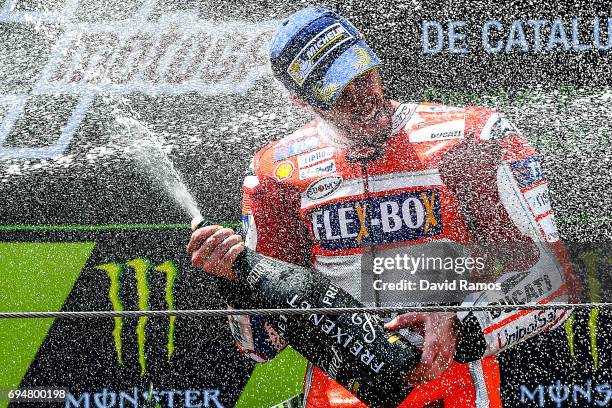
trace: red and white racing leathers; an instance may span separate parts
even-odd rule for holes
[[[359,300],[363,294],[362,258],[366,252],[382,256],[400,248],[410,249],[434,242],[449,242],[464,246],[475,243],[520,242],[522,255],[497,258],[495,270],[505,271],[492,279],[501,283],[502,291],[487,291],[471,295],[465,301],[472,304],[498,303],[505,304],[564,302],[569,300],[568,285],[571,269],[565,252],[559,240],[541,167],[541,158],[514,126],[493,110],[477,107],[459,108],[422,103],[400,105],[393,116],[393,133],[378,152],[360,152],[349,149],[326,123],[314,120],[284,139],[270,143],[255,155],[243,187],[243,221],[246,233],[246,246],[260,253],[291,263],[311,266]],[[475,312],[488,348],[482,357],[466,364],[456,362],[438,379],[414,389],[401,407],[423,407],[435,401],[443,401],[446,407],[501,407],[498,366],[494,356],[504,349],[541,332],[558,326],[568,315],[562,311],[509,311],[501,313]],[[240,317],[233,320],[232,329],[242,349],[259,361],[265,361],[283,346],[265,320]],[[310,366],[306,375],[305,396],[307,407],[365,407],[362,403],[316,367]],[[410,303],[410,292],[405,292],[406,301]],[[376,298],[377,305],[386,300]]]

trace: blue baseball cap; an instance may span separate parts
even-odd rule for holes
[[[359,31],[347,20],[331,10],[319,7],[308,7],[297,12],[282,21],[272,40],[270,52],[271,65],[274,76],[290,91],[314,105],[326,110],[332,107],[345,87],[354,79],[381,64],[377,56],[360,37]]]

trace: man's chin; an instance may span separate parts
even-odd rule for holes
[[[347,130],[347,135],[351,145],[358,147],[359,146],[379,147],[380,145],[384,144],[391,134],[392,128],[391,117],[380,120],[378,123],[367,126],[354,126]]]

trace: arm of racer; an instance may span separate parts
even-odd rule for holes
[[[219,225],[210,225],[194,230],[186,250],[192,255],[192,264],[212,275],[221,278],[217,283],[217,287],[228,303],[228,309],[236,308],[235,302],[241,302],[237,308],[251,308],[249,295],[238,281],[236,276],[232,270],[232,266],[237,257],[245,248],[242,237],[229,228],[224,228]],[[287,345],[263,316],[228,315],[228,321],[232,335],[240,352],[244,355],[259,363],[267,361],[273,357]],[[192,222],[192,228],[196,228],[201,220],[195,218]]]
[[[399,315],[384,325],[387,330],[397,330],[405,328],[410,328],[422,335],[424,339],[423,350],[420,363],[406,378],[409,383],[413,385],[423,384],[436,378],[448,369],[453,362],[456,346],[456,315],[453,313],[408,313]]]
[[[503,273],[493,280],[502,289],[471,293],[464,301],[464,305],[508,305],[509,309],[504,310],[458,313],[459,329],[457,361],[467,362],[495,355],[525,340],[561,325],[571,312],[561,310],[531,311],[518,311],[511,306],[521,304],[546,304],[569,301],[576,298],[579,287],[575,280],[566,250],[559,240],[549,199],[546,181],[541,166],[541,157],[513,125],[502,116],[494,112],[477,142],[467,142],[459,146],[447,162],[446,174],[450,185],[454,185],[455,193],[464,205],[462,209],[471,223],[471,228],[480,243],[501,253]],[[499,249],[509,244],[511,251]]]

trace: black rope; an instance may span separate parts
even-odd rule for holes
[[[402,313],[460,312],[487,311],[536,310],[579,310],[602,309],[612,309],[612,303],[583,303],[577,304],[558,303],[542,305],[481,305],[453,306],[434,305],[430,306],[380,307],[340,308],[281,309],[207,309],[185,310],[135,310],[113,311],[49,311],[27,312],[0,312],[0,318],[101,318],[124,317],[166,317],[170,316],[185,317],[222,317],[230,315],[262,316],[281,315],[300,315],[315,314],[338,315],[349,313],[362,313],[379,314]]]

